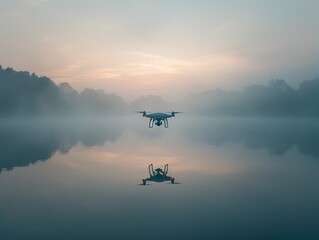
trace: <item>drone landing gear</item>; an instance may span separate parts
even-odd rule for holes
[[[145,187],[146,184],[146,180],[144,179],[142,179],[142,182]]]
[[[149,172],[150,176],[150,178],[154,176],[155,174],[154,167],[153,169],[153,164],[150,164],[148,167]]]
[[[161,120],[157,120],[152,118],[150,118],[149,123],[149,128],[153,128],[154,127],[154,123],[158,126],[161,126],[162,124],[163,121],[164,123],[165,128],[168,128],[168,119],[165,119],[167,118]],[[155,123],[155,121],[156,121],[158,122]]]
[[[153,128],[155,120],[156,119],[152,119],[152,117],[149,121],[149,128]]]
[[[165,128],[168,128],[168,121],[165,117],[165,119],[163,119]]]

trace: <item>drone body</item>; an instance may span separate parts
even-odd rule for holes
[[[172,111],[171,113],[164,113],[160,112],[152,113],[148,113],[145,111],[138,111],[138,113],[142,113],[143,114],[142,116],[150,119],[149,122],[149,128],[153,128],[154,124],[154,122],[156,126],[160,126],[164,123],[165,128],[168,128],[168,118],[175,117],[175,113],[176,114],[181,112],[176,112]]]

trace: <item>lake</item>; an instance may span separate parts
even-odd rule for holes
[[[171,239],[319,239],[319,124],[317,120],[307,119],[219,118],[197,118],[179,115],[176,119],[171,119],[169,128],[157,127],[149,130],[147,120],[139,117],[103,119],[67,119],[0,121],[0,239]],[[152,163],[157,168],[169,164],[168,175],[173,176],[176,184],[148,182],[144,187],[141,180],[148,177],[148,165]]]

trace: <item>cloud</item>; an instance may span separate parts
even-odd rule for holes
[[[95,73],[96,78],[102,79],[122,77],[133,77],[138,76],[153,75],[170,74],[177,75],[197,71],[221,71],[224,69],[236,68],[240,68],[247,64],[247,61],[243,58],[235,56],[219,55],[213,55],[203,56],[195,58],[191,58],[187,59],[153,54],[149,53],[141,52],[133,52],[137,57],[138,60],[130,63],[108,68],[98,69]]]
[[[216,54],[191,58],[183,58],[161,55],[153,53],[140,51],[131,51],[122,56],[127,63],[107,66],[109,64],[101,64],[100,60],[90,59],[77,60],[59,68],[53,69],[48,75],[58,82],[68,81],[79,90],[89,86],[99,88],[110,89],[107,91],[114,91],[127,94],[140,94],[141,91],[150,91],[154,94],[166,94],[162,91],[178,87],[181,92],[181,89],[186,90],[193,86],[194,78],[201,81],[201,86],[207,87],[207,80],[210,84],[214,81],[219,81],[219,79],[231,79],[231,76],[252,66],[249,60],[240,56]]]

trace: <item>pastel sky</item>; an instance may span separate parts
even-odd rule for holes
[[[0,64],[5,67],[12,67],[19,70],[25,70],[50,77],[57,83],[67,81],[76,89],[81,90],[87,87],[103,89],[107,92],[115,92],[129,100],[141,95],[160,95],[171,100],[177,100],[189,94],[219,87],[228,90],[243,89],[246,85],[259,83],[266,84],[270,79],[279,78],[283,79],[296,88],[302,81],[319,77],[319,0],[248,0],[244,1],[216,0],[92,0],[88,1],[78,0],[0,0]]]

